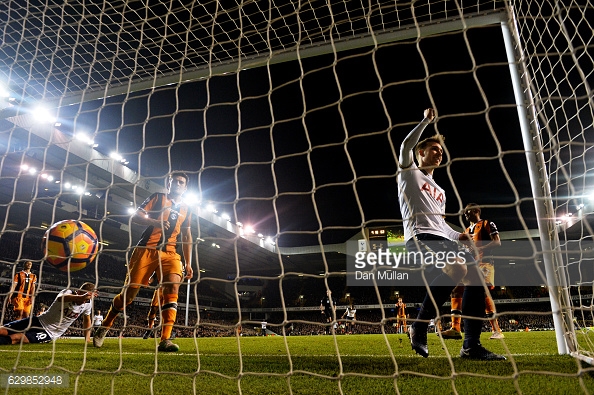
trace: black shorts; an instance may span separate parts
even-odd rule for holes
[[[38,318],[39,317],[30,317],[32,318],[27,318],[5,324],[4,326],[7,330],[9,334],[23,333],[27,338],[30,343],[46,343],[52,340],[50,336],[43,328]]]
[[[452,257],[456,256],[462,258],[467,266],[477,266],[475,259],[469,248],[458,242],[436,235],[425,233],[418,234],[406,242],[406,249],[410,252],[419,252],[424,255],[427,254],[432,254],[435,256],[441,256]],[[435,268],[437,268],[437,265],[427,265],[426,268],[429,274]]]
[[[431,252],[461,252],[469,253],[464,246],[457,242],[443,237],[427,233],[422,233],[416,235],[406,242],[406,248],[408,251]]]
[[[467,264],[477,264],[472,254],[468,248],[462,244],[452,240],[436,235],[425,233],[421,234],[417,234],[406,242],[406,249],[410,252],[433,253],[435,254],[452,253],[457,255],[462,254]]]

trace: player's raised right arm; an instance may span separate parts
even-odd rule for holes
[[[413,150],[419,140],[422,133],[427,125],[434,119],[435,115],[434,109],[431,108],[424,110],[424,118],[406,137],[402,143],[400,150],[399,163],[400,168],[406,168],[410,167],[413,163],[414,159],[414,155]]]

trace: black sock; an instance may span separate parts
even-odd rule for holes
[[[0,345],[12,345],[12,339],[8,336],[0,336]]]
[[[462,307],[463,315],[482,318],[485,314],[485,292],[483,286],[466,286],[463,296]],[[464,318],[464,348],[468,348],[476,346],[480,344],[480,337],[482,330],[483,320]]]
[[[444,273],[442,273],[434,279],[430,285],[429,290],[422,304],[418,314],[417,319],[424,320],[430,320],[436,316],[436,312],[431,295],[435,301],[435,304],[440,307],[449,299],[452,291],[456,285],[452,279]],[[416,322],[412,324],[416,330],[425,330],[428,326],[428,322]]]

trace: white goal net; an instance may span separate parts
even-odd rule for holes
[[[281,393],[391,391],[398,393],[418,384],[438,391],[471,392],[473,379],[497,382],[493,391],[526,393],[533,373],[567,377],[569,390],[594,391],[594,383],[584,380],[585,365],[565,371],[523,364],[522,356],[539,354],[513,336],[523,332],[544,332],[555,351],[591,363],[594,357],[592,208],[594,204],[593,173],[593,37],[594,5],[589,1],[422,0],[418,1],[193,1],[189,0],[85,1],[6,0],[0,3],[0,278],[3,324],[14,320],[13,278],[30,259],[38,280],[31,314],[50,304],[61,289],[92,281],[100,291],[93,308],[105,314],[128,273],[126,264],[144,229],[131,222],[131,213],[151,194],[164,191],[164,179],[175,170],[187,173],[191,182],[185,198],[195,214],[192,229],[194,277],[180,287],[175,333],[181,344],[181,360],[169,360],[140,339],[147,329],[145,321],[155,286],[142,288],[137,299],[115,323],[103,349],[58,342],[39,352],[50,359],[28,359],[30,345],[0,346],[0,373],[54,371],[69,373],[72,393],[119,393],[135,383],[147,393],[162,393],[164,377],[180,376],[179,393],[196,393],[211,381],[229,393],[262,392]],[[507,337],[492,348],[508,357],[507,367],[495,371],[458,363],[459,348],[433,335],[429,343],[441,360],[439,369],[417,363],[396,316],[396,302],[402,296],[414,321],[427,284],[380,283],[361,285],[347,281],[347,264],[355,249],[373,246],[373,229],[390,235],[378,238],[396,251],[401,247],[402,216],[398,208],[397,166],[400,143],[431,106],[438,114],[425,137],[437,132],[445,136],[444,159],[434,178],[447,195],[446,222],[464,230],[463,210],[469,202],[481,205],[484,217],[496,223],[503,243],[496,253],[495,316]],[[49,226],[63,219],[79,219],[95,229],[101,248],[96,260],[81,271],[61,272],[46,263],[40,240]],[[377,335],[381,356],[370,357],[362,346],[346,345],[347,334]],[[274,346],[245,343],[244,339],[266,334],[275,336]],[[450,305],[441,308],[435,324],[446,330],[450,320]],[[378,357],[390,365],[386,370],[361,367],[366,359]],[[326,290],[332,290],[334,311],[321,315]],[[357,309],[357,327],[348,326],[346,310],[353,303]],[[323,343],[303,346],[292,342],[301,335]],[[204,339],[223,337],[220,353]],[[83,336],[78,321],[65,336]],[[329,358],[317,368],[308,358]],[[365,389],[375,379],[382,385]]]

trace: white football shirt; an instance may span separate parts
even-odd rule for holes
[[[45,330],[50,336],[54,340],[63,335],[64,333],[81,314],[88,315],[92,314],[92,303],[90,302],[84,303],[79,305],[72,302],[65,302],[62,300],[62,296],[73,294],[73,291],[69,290],[62,290],[56,297],[56,298],[52,304],[46,312],[38,317],[40,322]]]
[[[411,131],[403,143],[401,150],[400,162],[410,161],[411,165],[405,168],[400,168],[397,176],[399,195],[399,205],[403,220],[405,241],[407,241],[417,234],[426,233],[443,237],[453,240],[458,240],[460,233],[452,229],[445,221],[443,217],[445,211],[446,199],[444,190],[436,183],[432,177],[418,168],[414,161],[413,150],[419,140],[421,133],[429,122],[425,119]]]

